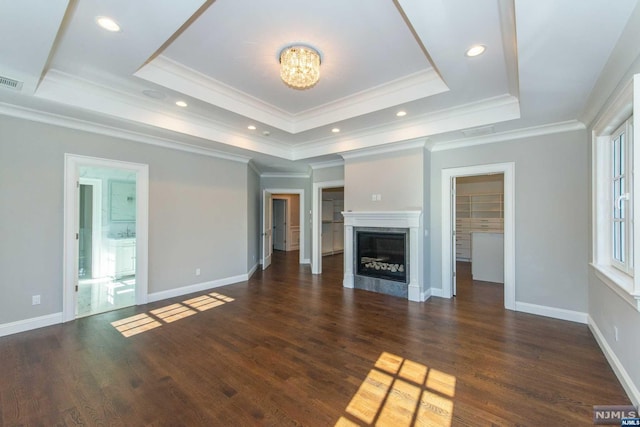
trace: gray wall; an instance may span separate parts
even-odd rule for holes
[[[64,177],[64,154],[68,153],[149,164],[149,292],[153,293],[242,274],[247,272],[247,164],[202,156],[40,123],[0,116],[0,269],[3,273],[0,282],[0,324],[62,312],[63,189]],[[31,295],[41,294],[42,305],[31,306]],[[195,268],[201,268],[201,276],[195,277]]]
[[[344,165],[340,165],[326,168],[314,169],[312,174],[312,178],[314,183],[319,182],[344,180]]]
[[[247,167],[247,235],[248,239],[247,266],[247,270],[250,270],[259,263],[260,257],[260,235],[261,219],[260,202],[261,198],[260,183],[260,177],[251,167]]]
[[[582,312],[587,312],[587,261],[588,199],[587,140],[585,130],[562,133],[452,150],[433,152],[431,156],[431,284],[432,288],[441,288],[441,205],[442,201],[441,180],[442,169],[493,163],[515,162],[515,213],[516,301]]]
[[[272,177],[261,177],[260,184],[261,190],[268,189],[304,189],[304,222],[301,226],[301,229],[304,228],[304,238],[305,242],[300,243],[304,260],[310,260],[311,256],[311,218],[310,213],[312,196],[311,198],[312,187],[311,178],[306,178]]]
[[[424,184],[423,173],[424,153],[422,147],[389,153],[375,154],[370,156],[347,159],[345,163],[344,173],[345,179],[345,210],[362,211],[410,210],[422,210],[424,193],[423,188]],[[372,201],[371,194],[380,194],[382,198],[380,201]]]

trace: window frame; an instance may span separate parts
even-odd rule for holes
[[[617,259],[615,253],[615,231],[611,231],[609,236],[611,240],[610,259],[611,265],[632,277],[634,276],[633,261],[634,257],[633,214],[633,164],[633,115],[627,119],[614,131],[609,139],[609,155],[607,161],[609,165],[608,173],[613,197],[609,199],[610,205],[609,223],[615,229],[615,223],[623,224],[623,231],[620,235],[624,242],[621,246],[622,260]],[[622,157],[620,174],[616,174],[614,161],[615,157],[615,142],[622,137],[621,146]],[[616,181],[621,181],[621,193],[616,192]],[[621,212],[620,219],[610,212],[617,209]]]
[[[627,302],[640,311],[640,274],[633,275],[633,271],[640,271],[640,257],[634,256],[635,246],[640,245],[640,227],[633,227],[636,215],[640,212],[640,197],[633,197],[633,189],[640,188],[640,174],[634,174],[635,167],[640,167],[640,150],[633,150],[634,130],[638,129],[639,115],[633,115],[633,103],[640,105],[640,74],[637,74],[625,85],[616,97],[603,109],[603,113],[593,127],[592,134],[592,254],[591,264],[596,275],[607,285]],[[612,244],[613,236],[613,177],[612,170],[613,146],[612,142],[619,131],[626,131],[629,148],[626,170],[627,189],[631,199],[625,202],[625,208],[631,240],[626,243],[635,242],[626,249],[628,263],[615,263]]]

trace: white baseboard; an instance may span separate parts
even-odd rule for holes
[[[159,301],[192,293],[199,292],[218,287],[245,281],[248,281],[248,273],[235,276],[196,284],[154,293],[150,293],[148,296],[148,302],[154,302]]]
[[[63,317],[62,312],[56,313],[34,318],[26,319],[8,323],[0,324],[0,337],[44,327],[62,323]]]
[[[515,310],[517,311],[548,317],[580,323],[584,324],[588,323],[588,317],[587,313],[580,312],[558,308],[533,304],[522,302],[516,302]]]
[[[300,263],[301,264],[311,264],[311,262],[309,258],[304,258],[306,259],[302,259]]]
[[[633,381],[611,347],[610,347],[600,329],[590,316],[588,316],[588,325],[591,331],[618,379],[632,402],[636,407],[640,406],[640,391]]]
[[[429,288],[427,289],[421,293],[421,301],[427,301],[432,295],[431,288]]]
[[[434,297],[443,297],[443,290],[440,288],[430,288],[430,295]]]
[[[251,278],[253,274],[257,271],[258,267],[261,264],[257,263],[248,271],[247,276],[247,280]]]

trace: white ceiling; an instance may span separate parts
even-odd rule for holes
[[[423,139],[432,149],[447,149],[483,135],[508,133],[521,129],[584,125],[587,100],[626,27],[640,25],[639,0],[395,0],[272,0],[268,2],[255,0],[109,0],[0,0],[3,12],[0,18],[0,76],[24,82],[20,90],[0,89],[0,112],[68,125],[201,153],[252,159],[261,172],[306,171],[309,163],[338,159],[341,152]],[[322,54],[321,79],[315,87],[300,92],[280,82],[278,56],[281,49],[296,42],[315,46]],[[119,33],[109,33],[95,25],[96,16],[110,16],[123,27]],[[488,46],[484,56],[466,58],[465,49],[478,43]],[[154,100],[142,92],[152,90],[164,96]],[[189,103],[187,109],[175,106],[177,99]],[[408,113],[404,118],[394,114],[401,109]]]

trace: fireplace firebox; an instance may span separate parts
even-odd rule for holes
[[[408,247],[407,230],[385,230],[385,231],[365,229],[361,230],[356,229],[356,247],[355,268],[357,276],[363,276],[386,280],[395,282],[408,283],[408,265],[407,261]]]

